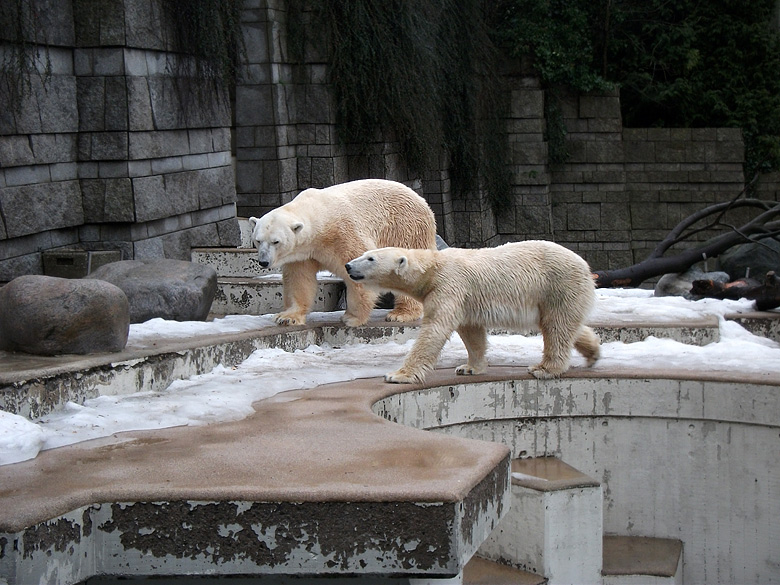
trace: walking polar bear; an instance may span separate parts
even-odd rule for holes
[[[572,346],[585,357],[590,367],[600,356],[599,338],[584,323],[595,301],[594,285],[588,264],[575,253],[555,243],[544,241],[525,241],[492,248],[474,249],[415,250],[389,247],[369,251],[346,264],[345,268],[351,279],[374,289],[404,293],[423,303],[424,315],[419,336],[401,368],[384,376],[387,383],[422,383],[426,374],[433,368],[444,345],[454,331],[458,332],[468,351],[468,362],[456,369],[456,374],[478,374],[486,371],[487,328],[505,328],[522,332],[541,330],[544,344],[542,361],[528,370],[539,379],[558,377],[568,369]]]
[[[290,202],[269,212],[260,218],[251,217],[252,238],[257,249],[261,267],[282,267],[284,310],[274,317],[279,325],[303,325],[313,304],[317,289],[317,272],[323,268],[345,280],[347,307],[342,319],[348,326],[360,326],[368,320],[378,295],[349,279],[345,271],[345,263],[368,250],[384,246],[436,249],[436,227],[434,214],[424,199],[403,184],[389,180],[367,179],[340,184],[323,189],[306,189]],[[422,304],[407,296],[396,296],[395,308],[385,317],[389,321],[414,321],[422,316]]]

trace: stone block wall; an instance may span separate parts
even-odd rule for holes
[[[244,0],[242,21],[246,46],[246,61],[242,70],[242,79],[236,91],[235,115],[236,157],[236,178],[239,216],[258,216],[289,201],[302,190],[310,187],[323,188],[337,183],[363,178],[386,178],[403,182],[423,194],[436,213],[443,234],[453,234],[454,228],[446,159],[442,161],[442,170],[431,171],[424,176],[413,175],[402,161],[400,144],[391,137],[363,148],[350,147],[339,140],[332,89],[327,80],[328,68],[327,57],[309,43],[302,49],[303,55],[292,57],[288,35],[288,3],[284,0]],[[301,16],[305,24],[311,13],[305,12]]]
[[[235,182],[231,159],[231,116],[228,98],[210,90],[194,91],[191,80],[177,73],[184,58],[173,52],[163,30],[161,8],[157,0],[115,0],[107,3],[90,0],[45,0],[48,15],[47,34],[51,76],[31,76],[31,91],[20,107],[0,112],[0,282],[19,275],[43,272],[42,251],[52,249],[119,250],[124,259],[161,257],[189,259],[190,247],[198,245],[239,245],[239,234],[235,214]]]
[[[381,177],[405,182],[426,198],[436,214],[439,233],[451,245],[474,247],[528,239],[554,239],[578,252],[596,269],[617,268],[641,260],[682,218],[700,207],[735,196],[743,187],[742,165],[745,153],[739,129],[623,129],[618,91],[586,95],[550,95],[523,66],[507,73],[510,106],[506,126],[510,149],[513,201],[509,210],[496,218],[483,192],[453,195],[446,156],[442,156],[440,167],[419,177],[407,169],[392,138],[362,151],[340,143],[333,107],[333,95],[327,81],[327,58],[307,45],[302,61],[288,55],[286,0],[247,0],[243,19],[249,47],[244,86],[238,87],[236,109],[238,208],[239,215],[259,215],[286,202],[302,190],[365,177]],[[566,128],[565,147],[569,155],[565,164],[550,165],[545,105],[554,98]]]

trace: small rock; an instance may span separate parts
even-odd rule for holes
[[[207,318],[217,290],[217,272],[211,267],[186,261],[167,259],[149,259],[145,260],[125,260],[104,265],[85,278],[90,279],[97,279],[109,282],[123,290],[130,302],[130,323],[141,323],[153,318],[181,321],[201,321]]]
[[[129,330],[129,312],[128,299],[119,288],[106,282],[59,278],[39,275],[27,275],[16,278],[0,289],[0,348],[10,351],[18,351],[39,355],[82,354],[120,351],[126,346]]]

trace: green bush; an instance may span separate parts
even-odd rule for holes
[[[775,0],[711,0],[707,2],[696,0],[501,0],[496,29],[502,48],[513,55],[531,55],[536,69],[548,88],[563,84],[580,92],[603,89],[607,84],[619,84],[624,125],[631,127],[741,127],[746,141],[746,175],[751,177],[756,170],[780,169],[780,37],[775,22]]]

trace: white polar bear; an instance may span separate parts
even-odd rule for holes
[[[427,372],[433,368],[444,345],[454,331],[458,332],[468,351],[468,362],[456,369],[456,374],[478,374],[486,371],[487,328],[505,328],[523,332],[541,329],[544,345],[543,360],[528,370],[537,378],[556,378],[568,369],[572,346],[584,356],[590,366],[599,358],[599,338],[584,323],[595,301],[594,285],[588,265],[580,256],[556,243],[544,241],[527,241],[491,248],[477,249],[411,250],[391,247],[369,251],[348,263],[345,268],[352,279],[369,287],[408,294],[423,303],[424,315],[419,336],[401,368],[385,376],[386,382],[399,383],[422,382]]]
[[[346,287],[347,307],[342,319],[348,326],[360,326],[368,320],[378,295],[348,278],[345,269],[346,262],[370,249],[385,246],[399,246],[411,248],[436,248],[436,227],[434,214],[424,199],[403,184],[387,180],[367,179],[340,184],[324,189],[306,189],[290,202],[269,212],[260,218],[251,217],[252,235],[261,267],[282,267],[284,310],[275,316],[275,321],[282,325],[300,325],[305,323],[317,291],[316,273],[323,268],[344,279]],[[414,321],[422,316],[422,304],[402,294],[396,297],[395,307],[385,318],[390,321]]]

